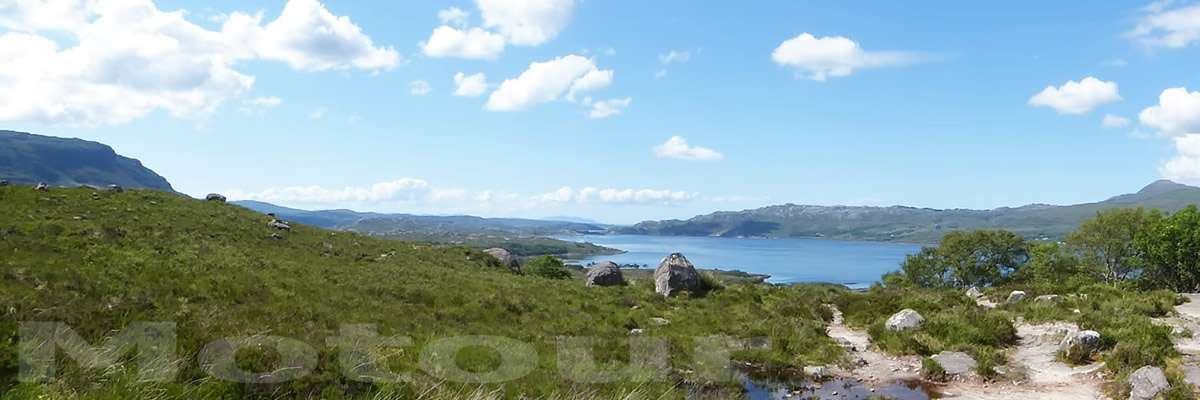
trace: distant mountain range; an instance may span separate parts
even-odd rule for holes
[[[263,213],[273,213],[285,219],[325,228],[353,231],[376,234],[419,232],[469,233],[490,231],[500,233],[539,235],[548,235],[578,233],[603,233],[611,226],[598,223],[534,219],[508,218],[488,218],[462,215],[452,216],[397,214],[352,211],[343,209],[310,211],[285,207],[258,201],[236,201],[232,203]]]
[[[174,191],[166,179],[142,165],[138,160],[118,155],[110,146],[85,140],[44,136],[12,131],[0,130],[0,178],[14,183],[29,184],[46,183],[53,186],[79,186],[83,185],[104,186],[115,184],[128,188],[147,188],[168,191]]]
[[[1032,239],[1059,240],[1085,220],[1103,209],[1138,207],[1152,208],[1172,212],[1192,204],[1200,204],[1200,188],[1185,185],[1161,179],[1135,193],[1120,195],[1100,202],[1063,206],[1035,204],[1012,208],[1006,207],[989,210],[919,208],[902,206],[881,207],[800,205],[786,204],[741,211],[723,211],[681,220],[645,221],[630,227],[614,227],[611,232],[630,234],[699,236],[784,238],[791,237],[815,237],[835,239],[935,243],[945,234],[953,230],[1006,229]]]

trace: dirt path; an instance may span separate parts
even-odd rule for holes
[[[1078,330],[1073,324],[1062,323],[1040,324],[1035,325],[1019,323],[1017,327],[1019,339],[1018,347],[1010,354],[1009,371],[1004,375],[1026,377],[1018,381],[1004,380],[989,383],[976,378],[948,383],[940,388],[944,399],[983,400],[1039,399],[1074,400],[1104,399],[1101,388],[1102,380],[1099,375],[1103,367],[1102,363],[1079,367],[1072,367],[1055,360],[1058,345],[1063,337]],[[851,329],[844,325],[842,312],[831,306],[834,313],[833,321],[827,328],[828,335],[846,346],[851,357],[863,360],[849,370],[834,370],[838,374],[856,378],[875,384],[895,381],[920,379],[920,358],[915,356],[895,357],[889,356],[871,347],[869,335],[863,331]],[[1196,314],[1200,319],[1200,306]]]
[[[1192,332],[1190,336],[1181,334],[1173,335],[1172,339],[1177,350],[1181,353],[1183,360],[1183,368],[1186,380],[1194,386],[1200,386],[1200,294],[1181,294],[1189,299],[1189,302],[1176,306],[1177,316],[1155,319],[1155,323],[1166,325],[1182,331]]]

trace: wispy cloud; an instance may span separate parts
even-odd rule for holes
[[[654,154],[659,158],[664,158],[694,161],[715,161],[723,159],[724,155],[712,149],[705,147],[690,145],[682,136],[673,136],[663,143],[658,145],[653,148]]]

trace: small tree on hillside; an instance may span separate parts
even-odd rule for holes
[[[1096,266],[1102,280],[1110,283],[1127,279],[1131,274],[1144,268],[1144,260],[1136,240],[1147,228],[1161,217],[1160,213],[1141,208],[1102,210],[1093,218],[1083,222],[1079,228],[1067,237],[1067,242],[1070,248],[1078,253],[1086,264]]]
[[[969,232],[951,232],[944,237],[938,251],[940,256],[948,266],[953,279],[953,285],[959,287],[982,286],[991,286],[1010,276],[1029,259],[1029,245],[1023,238],[1011,232],[1002,230],[978,230]]]
[[[1200,211],[1193,204],[1168,217],[1158,219],[1149,225],[1143,234],[1138,235],[1136,240],[1138,248],[1145,260],[1145,270],[1141,278],[1144,285],[1154,288],[1166,288],[1181,292],[1191,292],[1200,289]]]
[[[925,288],[947,287],[951,282],[948,265],[944,261],[935,247],[923,247],[918,254],[907,255],[901,267],[901,273],[903,277],[903,283]]]
[[[562,261],[549,255],[536,257],[527,262],[523,269],[525,273],[536,276],[553,279],[571,279],[571,273],[565,267]]]

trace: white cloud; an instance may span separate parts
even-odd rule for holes
[[[698,194],[684,191],[677,191],[661,189],[627,189],[586,187],[579,189],[574,189],[568,185],[536,197],[540,202],[555,203],[598,203],[621,204],[650,204],[654,203],[669,204],[690,201],[698,198]]]
[[[309,113],[308,118],[311,120],[320,120],[324,118],[328,110],[324,107],[318,107]]]
[[[489,60],[496,59],[504,50],[507,41],[503,36],[477,27],[461,29],[443,25],[434,29],[429,39],[420,44],[424,55],[437,58],[454,57],[468,59],[482,59]]]
[[[248,100],[246,104],[250,105],[262,107],[275,107],[279,105],[283,102],[281,98],[272,96],[267,96],[265,97],[258,97]]]
[[[924,57],[917,53],[896,51],[865,51],[853,40],[842,36],[816,37],[808,33],[804,33],[796,37],[784,41],[772,52],[771,59],[779,65],[796,69],[799,76],[818,81],[824,81],[829,77],[842,77],[847,76],[860,69],[904,65],[921,61]]]
[[[480,11],[484,27],[495,29],[505,36],[511,44],[522,46],[537,46],[557,36],[567,26],[574,8],[574,0],[477,0],[476,4]]]
[[[1184,87],[1166,89],[1159,95],[1159,104],[1145,109],[1139,114],[1139,121],[1144,125],[1158,130],[1162,135],[1175,136],[1187,134],[1200,133],[1200,91],[1190,92]]]
[[[1160,167],[1160,173],[1165,178],[1184,183],[1193,184],[1200,184],[1200,134],[1186,134],[1173,139],[1177,153],[1175,157],[1169,160]]]
[[[613,71],[599,69],[592,60],[578,55],[569,55],[543,62],[535,62],[525,71],[516,78],[505,80],[489,97],[485,108],[492,111],[516,111],[525,109],[533,105],[564,99],[573,100],[576,95],[606,87],[612,83]]]
[[[8,29],[0,37],[0,121],[25,121],[85,125],[125,123],[160,109],[178,118],[211,114],[222,104],[249,92],[256,78],[234,68],[238,61],[258,59],[280,60],[297,69],[308,71],[355,68],[373,71],[395,67],[400,58],[393,49],[377,48],[348,18],[333,16],[316,0],[290,0],[277,20],[262,25],[262,16],[233,12],[217,32],[189,22],[185,11],[161,11],[149,0],[134,0],[121,2],[21,0],[0,5],[0,28]]]
[[[1159,5],[1146,8],[1146,14],[1140,18],[1135,28],[1127,32],[1127,36],[1148,46],[1156,47],[1179,48],[1185,47],[1200,39],[1200,4],[1193,4],[1169,10],[1165,9],[1166,3],[1158,3]]]
[[[1089,76],[1077,81],[1069,81],[1058,87],[1048,86],[1028,100],[1028,104],[1032,106],[1047,107],[1055,109],[1059,114],[1085,114],[1100,105],[1121,100],[1118,90],[1118,85],[1114,82],[1108,82]]]
[[[441,22],[443,24],[459,27],[465,27],[467,23],[470,13],[458,7],[450,7],[452,8],[445,9],[438,12],[438,18]]]
[[[696,161],[714,161],[724,159],[724,155],[710,148],[689,145],[687,141],[681,136],[673,136],[665,142],[652,148],[655,154],[658,158],[666,158]]]
[[[627,97],[622,99],[612,99],[592,102],[588,117],[592,119],[601,119],[621,114],[625,108],[629,106],[632,100],[631,98]]]
[[[1123,128],[1129,126],[1131,122],[1130,119],[1123,117],[1111,114],[1106,114],[1102,120],[1102,126],[1105,128]]]
[[[453,78],[456,88],[453,94],[456,96],[471,97],[476,97],[480,96],[486,92],[488,86],[485,74],[479,73],[468,75],[458,71]]]
[[[410,94],[414,95],[421,96],[431,93],[433,89],[429,82],[422,80],[416,80],[410,82]]]
[[[664,64],[679,63],[685,63],[690,60],[691,54],[689,51],[681,51],[671,50],[667,53],[658,55],[660,63]]]

